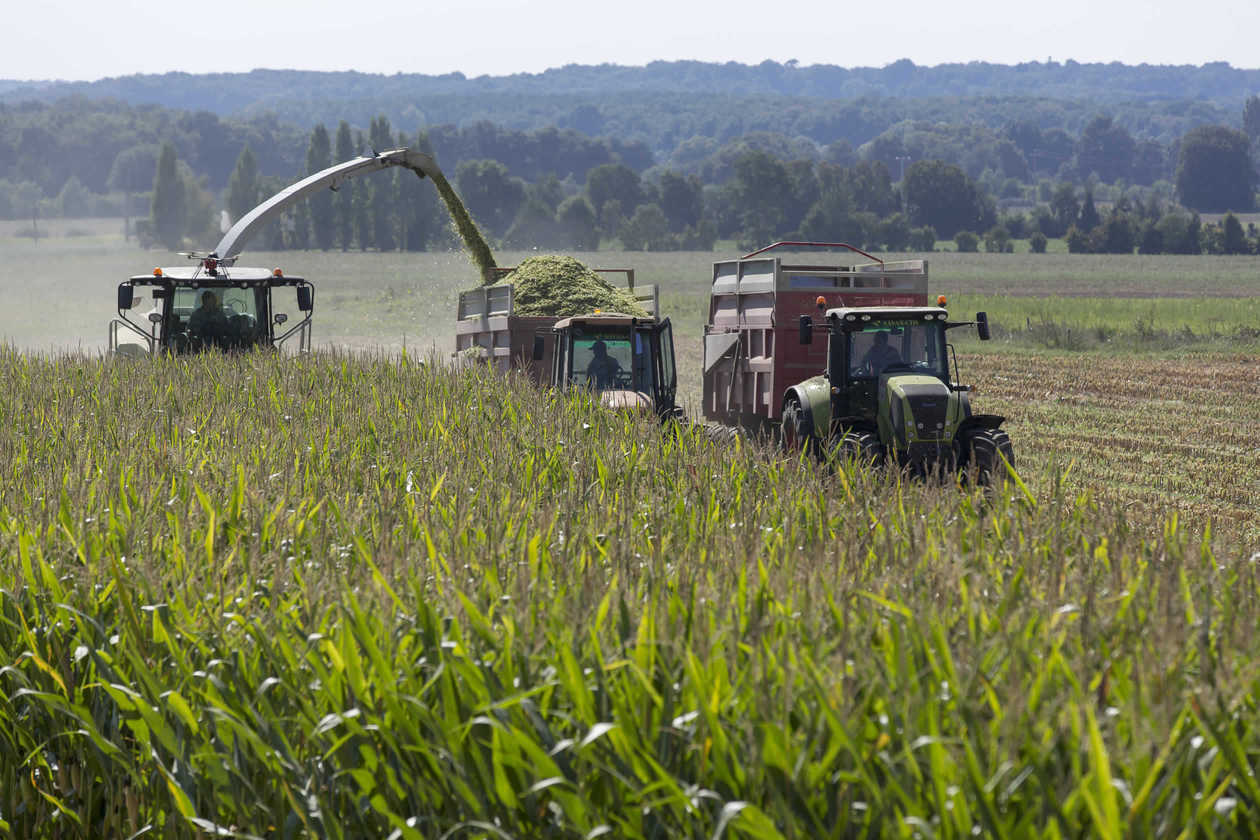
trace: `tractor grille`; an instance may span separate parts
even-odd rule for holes
[[[919,440],[941,439],[946,433],[946,421],[949,403],[949,391],[942,383],[924,385],[906,384],[902,389],[907,399]]]

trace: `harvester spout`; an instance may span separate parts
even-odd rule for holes
[[[400,166],[415,172],[418,177],[431,179],[445,203],[473,261],[487,284],[494,282],[495,275],[493,255],[477,227],[432,157],[412,149],[401,148],[366,156],[362,156],[330,167],[293,184],[258,205],[236,222],[220,240],[213,253],[221,264],[229,266],[233,264],[250,237],[290,205],[324,188],[336,189],[345,180],[394,166]]]

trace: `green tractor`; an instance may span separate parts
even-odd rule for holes
[[[862,307],[827,309],[824,322],[828,332],[827,369],[822,373],[787,389],[783,397],[781,437],[786,448],[806,447],[817,454],[905,466],[919,473],[964,470],[982,484],[991,483],[1014,459],[1010,438],[1001,427],[1004,416],[972,413],[969,396],[971,386],[957,383],[957,358],[946,338],[947,330],[975,325],[980,340],[990,339],[986,312],[977,313],[975,321],[950,322],[941,297],[939,307]],[[806,314],[799,321],[800,344],[812,344],[814,321]]]

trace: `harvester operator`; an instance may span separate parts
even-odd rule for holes
[[[620,364],[616,358],[608,354],[606,343],[602,340],[596,340],[592,345],[593,358],[588,365],[586,371],[587,381],[597,389],[606,389],[612,387],[616,382],[617,375],[622,371]]]
[[[229,325],[227,317],[219,303],[217,297],[213,291],[205,290],[201,296],[201,305],[192,312],[189,321],[189,330],[192,335],[205,341],[211,341],[220,340],[225,337]]]
[[[889,332],[881,330],[874,334],[874,342],[863,358],[863,364],[872,375],[877,375],[891,365],[901,364],[902,360],[898,351],[889,344]]]

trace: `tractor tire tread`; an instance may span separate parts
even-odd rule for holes
[[[963,463],[969,473],[974,470],[976,483],[984,487],[995,482],[995,477],[1005,474],[1005,467],[1002,463],[1003,458],[1013,467],[1015,463],[1013,448],[1009,436],[1004,429],[984,429],[971,431],[963,441]]]
[[[842,436],[839,445],[838,452],[842,458],[856,460],[864,466],[882,462],[885,454],[884,447],[875,433],[868,431],[849,431]]]

